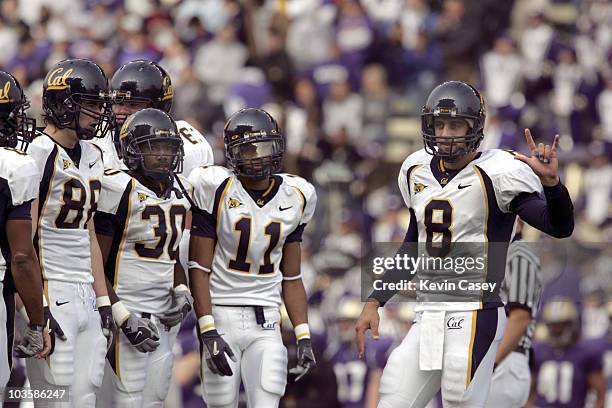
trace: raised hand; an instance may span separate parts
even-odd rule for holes
[[[559,141],[559,134],[555,135],[552,146],[540,142],[537,147],[528,128],[525,131],[525,138],[530,151],[530,158],[517,152],[515,159],[522,161],[528,165],[540,179],[543,186],[550,187],[557,185],[559,181],[558,170],[557,148]]]

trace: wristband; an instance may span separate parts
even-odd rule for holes
[[[111,306],[111,304],[109,296],[101,296],[96,298],[96,307],[99,308],[105,306]]]
[[[125,307],[122,303],[123,302],[119,301],[112,305],[112,311],[113,317],[116,323],[119,328],[129,317],[130,313]]]
[[[174,292],[190,292],[188,287],[184,284],[180,284],[174,288]]]
[[[294,328],[294,332],[296,337],[296,341],[300,341],[302,339],[310,339],[310,332],[309,327],[307,323],[303,323],[298,325]]]
[[[204,315],[198,319],[199,330],[201,334],[216,329],[215,326],[214,319],[212,315]]]
[[[198,269],[203,271],[207,273],[211,273],[211,269],[207,267],[205,267],[199,264],[198,262],[194,261],[188,261],[187,265],[188,267],[188,269]]]
[[[302,278],[302,274],[300,272],[300,274],[293,276],[283,276],[283,281],[291,281],[298,280]]]

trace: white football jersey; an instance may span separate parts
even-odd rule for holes
[[[176,122],[179,133],[183,141],[184,153],[183,170],[181,175],[188,177],[191,171],[198,166],[213,164],[214,160],[211,146],[203,135],[186,121],[180,120]],[[124,163],[119,157],[114,145],[112,138],[112,132],[107,132],[106,136],[102,138],[96,138],[91,141],[95,144],[103,151],[104,163],[106,168],[120,169],[124,170],[127,169]]]
[[[102,180],[102,188],[97,211],[115,215],[116,227],[111,249],[105,265],[106,274],[113,285],[118,296],[129,310],[156,314],[167,311],[171,304],[170,290],[174,285],[174,272],[175,258],[185,224],[185,218],[190,205],[180,187],[175,183],[174,187],[167,197],[161,197],[124,171],[107,169]],[[183,186],[191,193],[188,181],[183,179]],[[97,220],[95,229],[99,230]]]
[[[28,146],[28,153],[36,162],[41,173],[38,209],[38,222],[34,242],[38,255],[44,279],[84,283],[92,283],[90,247],[90,239],[87,224],[95,212],[101,187],[101,180],[104,168],[101,151],[90,143],[79,141],[75,148],[80,149],[80,159],[78,163],[74,162],[65,149],[46,134],[42,133]]]
[[[525,163],[515,160],[512,153],[495,149],[482,152],[462,170],[452,176],[452,172],[446,170],[440,160],[427,153],[422,149],[410,155],[403,163],[398,179],[399,187],[404,200],[411,211],[411,223],[416,222],[419,243],[426,243],[427,252],[433,255],[438,247],[443,252],[445,242],[484,243],[508,243],[512,239],[515,217],[510,208],[510,203],[520,193],[543,192],[539,178]],[[417,306],[417,310],[476,310],[483,307],[482,302],[423,302]],[[464,253],[469,250],[467,245],[458,249],[463,256],[482,256],[484,245],[472,244],[476,254]],[[488,268],[484,268],[485,275],[481,277],[481,282],[493,278],[486,275]],[[497,288],[501,287],[504,273],[500,273],[501,279],[497,284]],[[505,263],[501,263],[501,271],[505,270]],[[446,256],[448,253],[439,253],[439,256]]]
[[[283,247],[288,236],[303,224],[307,224],[312,217],[316,206],[316,193],[314,187],[303,178],[287,174],[275,175],[269,189],[258,198],[254,198],[243,186],[235,174],[226,168],[218,166],[197,167],[191,174],[190,181],[194,189],[194,204],[211,216],[215,223],[216,244],[212,266],[210,285],[212,303],[223,305],[254,305],[278,307],[281,303],[281,284],[283,277],[280,269]]]
[[[25,153],[15,149],[4,147],[0,147],[0,194],[1,206],[4,210],[0,217],[0,242],[1,246],[0,257],[0,282],[4,279],[7,263],[9,260],[10,249],[6,232],[6,226],[8,211],[9,207],[15,207],[37,198],[39,185],[31,180],[40,180],[40,172],[34,160]]]

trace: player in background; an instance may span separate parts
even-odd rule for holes
[[[421,244],[429,256],[445,257],[453,248],[474,259],[488,255],[485,268],[470,270],[471,281],[495,283],[498,288],[504,280],[505,254],[490,252],[506,248],[511,240],[516,214],[534,227],[560,239],[571,235],[574,223],[572,202],[558,175],[557,135],[552,145],[535,144],[528,129],[524,133],[531,153],[531,157],[495,149],[478,152],[482,140],[486,113],[484,100],[475,88],[461,81],[450,81],[438,85],[430,94],[422,110],[422,132],[425,148],[410,155],[402,165],[398,179],[399,188],[411,215],[402,250],[416,256],[409,244]],[[482,408],[486,405],[495,358],[506,325],[506,316],[499,294],[493,293],[485,299],[483,291],[452,291],[428,292],[417,289],[416,320],[404,340],[391,354],[382,375],[379,408],[402,407],[424,407],[441,388],[445,407]],[[379,309],[396,293],[391,291],[374,291],[367,300],[356,327],[360,351],[363,355],[366,330],[371,329],[374,338],[378,337]],[[396,281],[416,276],[397,269],[385,274],[385,280]],[[423,268],[417,272],[421,280],[439,279],[439,271]],[[461,276],[451,271],[450,279]]]
[[[334,372],[336,376],[338,400],[343,408],[375,408],[378,402],[380,381],[381,375],[393,342],[393,338],[385,338],[377,342],[368,341],[366,357],[361,360],[354,338],[354,328],[362,307],[361,303],[359,298],[346,297],[341,299],[337,306],[334,325],[335,329],[328,337],[328,345],[325,353],[332,363]]]
[[[125,120],[129,115],[145,108],[156,108],[170,114],[173,101],[173,92],[171,78],[161,66],[153,61],[143,60],[136,60],[127,63],[119,68],[111,78],[110,85],[116,122],[114,131],[108,132],[103,138],[94,140],[103,151],[106,168],[127,169],[121,158],[121,150],[119,146],[119,131]],[[203,135],[186,121],[177,119],[176,123],[179,134],[183,141],[184,154],[182,172],[183,176],[188,177],[194,168],[204,165],[213,164],[213,153],[211,147]],[[191,212],[188,212],[185,231],[180,242],[181,263],[186,269],[191,223]]]
[[[113,377],[112,407],[162,407],[168,391],[174,362],[173,347],[182,320],[191,309],[192,299],[186,284],[185,272],[178,261],[178,246],[190,204],[181,186],[176,183],[174,171],[181,171],[183,156],[182,142],[174,122],[165,112],[148,107],[128,117],[119,134],[123,160],[129,170],[106,169],[94,224],[102,252],[114,318],[122,332],[118,335],[113,349],[108,354],[107,374]]]
[[[506,274],[501,293],[508,315],[508,320],[503,339],[497,352],[490,393],[487,405],[498,408],[520,408],[524,406],[529,397],[531,383],[531,374],[529,364],[529,358],[542,289],[542,284],[540,278],[540,262],[539,257],[535,251],[537,243],[523,242],[521,234],[524,223],[518,218],[515,230],[515,237],[508,250]]]
[[[50,341],[48,337],[45,345],[43,329],[42,282],[38,263],[31,239],[32,226],[31,215],[31,204],[38,196],[38,184],[30,182],[39,178],[40,174],[35,162],[24,152],[34,136],[35,127],[34,120],[27,117],[26,113],[29,103],[18,81],[9,73],[0,70],[0,239],[0,293],[4,293],[5,285],[15,286],[25,306],[29,321],[20,343],[16,345],[16,354],[20,357],[44,357],[50,350]],[[11,292],[0,301],[0,350],[9,350],[0,360],[0,396],[4,395],[4,389],[11,375],[13,344],[7,342],[13,338],[14,322],[15,299]]]
[[[110,123],[110,111],[105,103],[108,83],[105,74],[97,64],[84,59],[68,59],[55,64],[45,77],[43,87],[43,105],[46,127],[29,146],[28,153],[36,162],[41,173],[39,198],[33,206],[33,220],[37,219],[34,242],[41,268],[44,291],[45,313],[50,323],[53,352],[46,361],[27,361],[29,379],[34,388],[52,385],[70,386],[70,403],[58,403],[59,406],[94,407],[96,398],[94,393],[102,381],[105,355],[115,330],[110,304],[105,283],[101,255],[94,231],[92,218],[96,210],[104,168],[100,150],[86,141]]]
[[[588,391],[592,390],[596,395],[596,400],[594,408],[604,408],[604,403],[606,391],[606,383],[602,370],[603,350],[598,339],[580,340],[578,311],[571,299],[561,298],[554,298],[543,307],[542,319],[548,330],[546,341],[534,343],[534,358],[531,393],[529,400],[525,407],[552,408],[584,408]]]
[[[204,401],[210,408],[237,407],[240,384],[242,378],[250,408],[277,408],[285,389],[287,378],[287,352],[282,342],[279,326],[281,298],[285,305],[296,335],[298,346],[298,366],[290,370],[297,381],[315,365],[307,317],[307,301],[300,270],[301,255],[300,246],[303,230],[314,214],[316,194],[313,186],[301,177],[280,173],[284,149],[284,140],[276,121],[265,111],[258,109],[244,109],[231,116],[224,128],[225,149],[229,168],[214,166],[196,168],[189,177],[194,189],[194,218],[190,248],[189,274],[202,347],[202,372]]]

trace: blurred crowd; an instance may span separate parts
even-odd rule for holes
[[[525,152],[523,129],[528,126],[537,139],[551,141],[555,133],[561,134],[560,155],[564,180],[575,202],[577,222],[573,237],[562,245],[551,245],[551,266],[560,259],[569,283],[557,286],[596,308],[612,291],[609,287],[612,225],[612,4],[606,0],[261,0],[2,0],[0,7],[0,67],[16,75],[32,101],[30,113],[40,118],[42,79],[53,63],[68,57],[91,58],[101,65],[109,77],[122,63],[141,58],[156,60],[171,74],[175,97],[173,116],[188,121],[208,137],[215,151],[215,162],[224,163],[222,128],[226,116],[243,107],[263,107],[279,120],[286,136],[285,170],[307,178],[316,185],[320,203],[304,246],[304,272],[313,310],[313,327],[325,332],[332,318],[328,313],[349,288],[359,287],[359,259],[363,243],[402,240],[409,217],[397,189],[396,175],[405,156],[422,147],[419,112],[430,90],[443,79],[466,80],[482,90],[488,108],[484,147],[513,149]],[[403,325],[402,313],[391,313],[391,320]],[[179,362],[193,369],[198,359]],[[527,237],[537,239],[539,235],[532,231]]]

